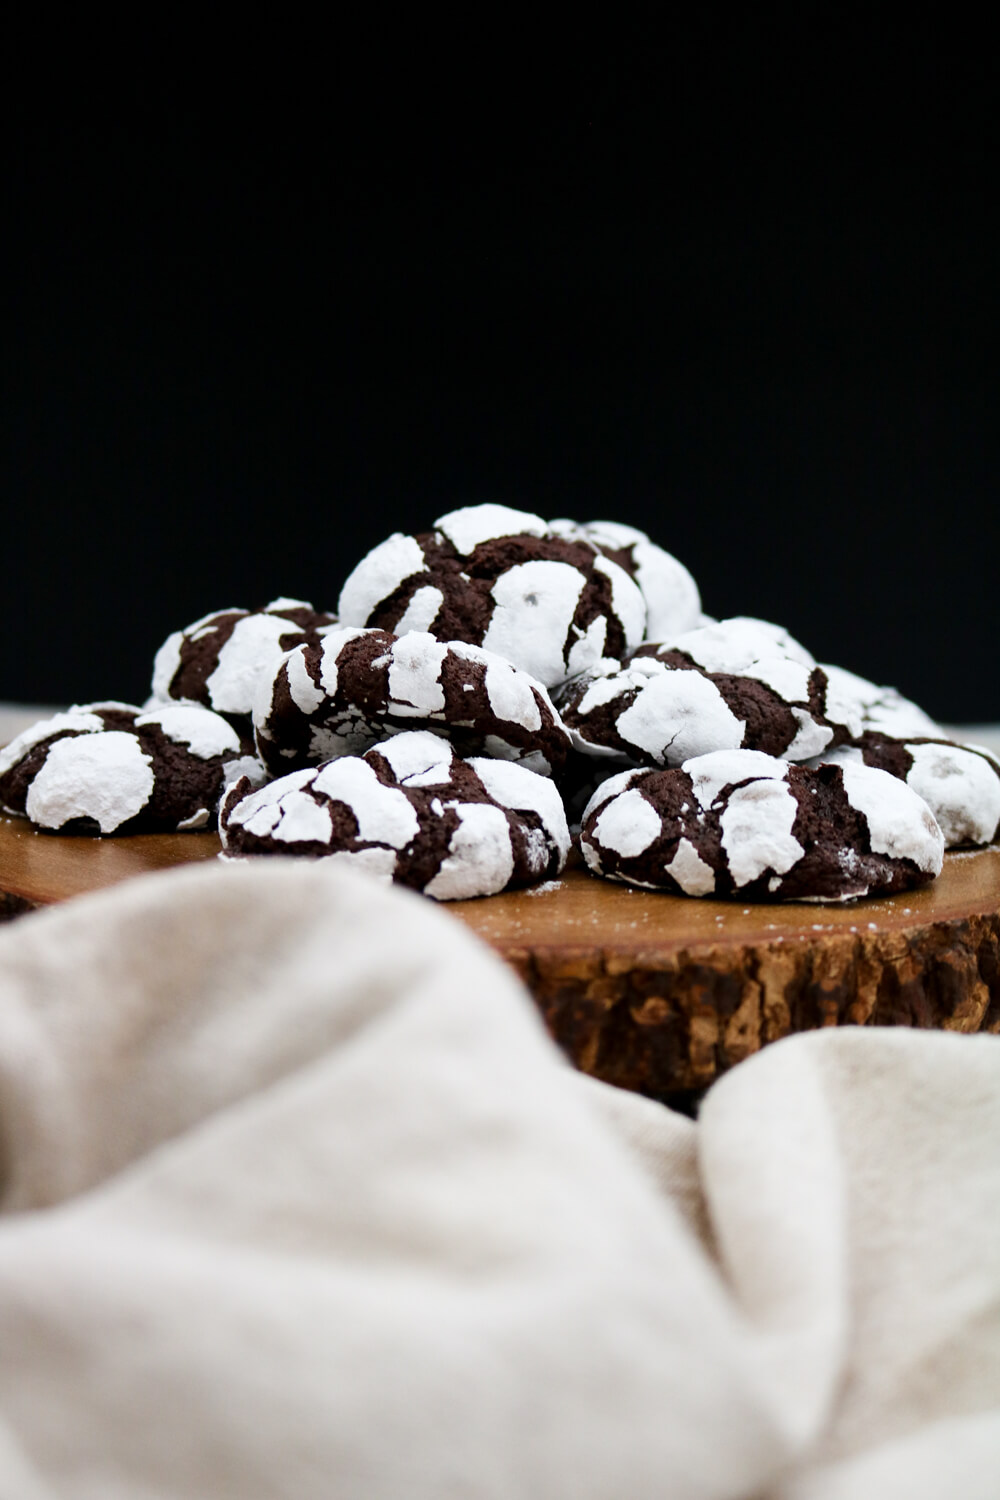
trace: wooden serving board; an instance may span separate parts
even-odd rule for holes
[[[540,888],[450,904],[446,909],[478,934],[518,971],[537,1000],[552,1033],[578,1066],[611,1082],[665,1099],[702,1089],[721,1071],[787,1033],[837,1024],[900,1024],[965,1031],[1000,1031],[1000,848],[948,855],[941,876],[923,891],[840,906],[804,904],[754,905],[674,897],[595,879],[578,867]],[[0,819],[0,907],[11,913],[56,902],[147,872],[215,857],[220,844],[215,834],[152,835],[96,839],[43,834],[19,819]]]

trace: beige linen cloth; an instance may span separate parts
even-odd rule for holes
[[[0,1489],[1,1500],[162,1500],[341,1500],[675,1500],[746,1496],[746,1500],[994,1500],[1000,1493],[1000,1039],[849,1029],[788,1039],[746,1062],[712,1088],[697,1123],[573,1073],[552,1046],[519,983],[456,922],[428,902],[334,869],[273,861],[159,875],[13,923],[0,936]]]

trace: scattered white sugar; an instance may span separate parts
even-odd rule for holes
[[[176,831],[193,831],[206,826],[210,818],[209,809],[201,808],[187,818],[178,822]]]
[[[753,662],[778,655],[795,659],[811,669],[816,664],[810,653],[783,628],[770,622],[750,617],[732,617],[664,638],[663,646],[684,652],[707,671],[737,675]]]
[[[288,654],[284,659],[284,665],[286,681],[292,701],[301,712],[307,716],[315,712],[325,700],[326,695],[323,689],[315,683],[308,670],[305,653],[306,647],[300,646]]]
[[[83,710],[71,709],[67,712],[59,713],[28,727],[0,751],[0,774],[4,773],[26,756],[35,745],[59,732],[71,730],[79,734],[87,734],[104,731],[104,722],[97,715]]]
[[[402,848],[419,833],[419,823],[415,810],[402,791],[381,785],[371,764],[361,758],[344,757],[326,764],[314,773],[313,789],[334,800],[345,802],[351,809],[358,823],[358,837],[366,842],[383,843],[395,849]]]
[[[621,566],[603,555],[599,555],[594,561],[594,571],[604,574],[611,584],[612,610],[622,625],[625,637],[625,650],[634,650],[642,641],[646,633],[647,619],[647,609],[646,598],[638,585]]]
[[[507,761],[473,757],[468,762],[491,797],[503,807],[516,811],[535,811],[559,850],[561,862],[568,856],[570,839],[563,801],[552,781],[533,772],[521,765]]]
[[[741,746],[746,724],[735,716],[714,683],[698,671],[666,671],[659,676],[643,679],[642,687],[632,704],[618,717],[616,727],[622,737],[661,763],[678,764],[692,757],[720,750],[732,750]]]
[[[166,706],[138,716],[135,721],[136,729],[156,724],[171,742],[186,746],[192,755],[204,759],[229,753],[239,753],[241,747],[239,737],[228,721],[204,707],[178,703],[176,706]]]
[[[279,639],[292,628],[289,622],[278,617],[261,613],[246,615],[237,622],[230,636],[220,649],[216,666],[205,683],[211,705],[219,713],[250,714],[254,703],[254,693],[258,677],[264,674],[273,676],[283,653]]]
[[[373,611],[409,577],[428,571],[422,550],[415,537],[394,533],[365,556],[350,574],[343,587],[338,604],[338,616],[347,625],[365,625]]]
[[[605,805],[597,817],[592,836],[604,847],[626,857],[636,857],[650,847],[663,832],[662,818],[637,788],[626,790]]]
[[[169,690],[170,684],[181,663],[181,648],[185,632],[177,631],[170,634],[157,651],[155,655],[151,688],[152,697],[159,701],[169,700],[170,696]]]
[[[429,731],[409,731],[393,737],[373,747],[387,761],[399,783],[412,786],[429,786],[450,782],[454,755],[450,743]]]
[[[688,839],[682,838],[679,842],[675,855],[665,869],[687,895],[699,897],[712,893],[715,889],[715,874]]]
[[[809,701],[810,669],[806,664],[792,658],[772,655],[758,659],[743,669],[743,674],[768,686],[787,702]]]
[[[434,586],[426,585],[417,589],[411,598],[405,611],[393,628],[395,634],[402,636],[410,632],[425,632],[433,625],[444,599],[442,591]]]
[[[833,730],[817,721],[808,711],[793,706],[790,710],[798,726],[795,736],[782,754],[782,758],[794,762],[809,760],[823,752],[833,737]]]
[[[495,607],[482,643],[485,649],[495,652],[540,680],[547,688],[563,681],[567,674],[563,650],[585,582],[584,575],[577,569],[563,562],[536,559],[507,569],[496,580],[491,589]],[[593,659],[602,655],[599,649]]]
[[[935,744],[908,744],[907,748],[913,761],[905,782],[927,803],[938,822],[947,846],[967,842],[985,844],[993,839],[1000,824],[1000,778],[990,761],[974,751],[956,746]]]
[[[691,778],[696,799],[703,809],[709,809],[725,786],[753,778],[781,781],[787,779],[789,766],[786,762],[759,751],[738,749],[717,751],[683,762],[682,768]]]
[[[778,875],[786,873],[804,854],[804,848],[790,833],[799,806],[787,783],[768,779],[754,781],[733,791],[720,818],[722,845],[727,855],[730,871],[737,887],[747,884],[770,869]]]
[[[405,635],[396,640],[390,651],[391,659],[388,676],[388,686],[391,712],[400,716],[425,716],[443,711],[445,707],[445,696],[441,681],[442,667],[448,653],[448,647],[421,631]]]
[[[942,868],[944,843],[943,835],[930,809],[911,787],[887,772],[860,764],[845,762],[841,767],[846,794],[851,805],[863,814],[868,826],[872,850],[896,858],[909,858],[922,870],[937,875]]]
[[[451,541],[458,553],[467,557],[481,542],[524,534],[539,537],[544,536],[548,529],[546,522],[539,516],[499,504],[485,503],[455,510],[440,517],[434,522],[434,529]]]
[[[563,882],[558,879],[553,880],[547,880],[527,889],[526,894],[534,896],[534,895],[547,894],[561,889]]]
[[[436,874],[424,889],[425,894],[439,900],[462,899],[496,893],[504,889],[513,875],[514,865],[508,822],[502,810],[488,804],[467,804],[454,807],[460,821],[449,842],[449,851]]]
[[[869,930],[876,931],[878,930],[877,924],[873,922],[869,922],[867,925]]]
[[[110,833],[141,811],[146,805],[155,785],[151,760],[133,734],[121,731],[108,731],[60,740],[53,744],[27,792],[26,811],[29,818],[41,827],[57,829],[76,817],[94,818],[103,834]]]

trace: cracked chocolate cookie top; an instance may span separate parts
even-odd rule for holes
[[[636,649],[633,657],[652,657],[674,666],[696,666],[708,672],[738,674],[755,661],[777,657],[789,659],[810,668],[817,664],[814,658],[784,627],[753,617],[738,616],[704,623],[678,633],[653,637]]]
[[[214,826],[221,794],[234,778],[243,777],[249,785],[263,781],[263,768],[227,720],[197,704],[166,705],[144,712],[131,705],[109,702],[75,707],[29,728],[0,753],[0,802],[6,812],[30,818],[38,827],[66,832],[98,834],[192,830]]]
[[[897,739],[871,730],[849,745],[843,745],[823,755],[822,760],[839,765],[862,764],[883,770],[905,782],[927,803],[942,830],[946,847],[987,844],[1000,837],[1000,764],[989,750],[975,745],[963,745],[941,738]]]
[[[652,541],[645,532],[622,523],[606,521],[583,523],[562,519],[551,523],[551,532],[571,539],[588,541],[624,569],[639,587],[647,606],[646,636],[655,642],[692,629],[702,621],[700,594],[694,578],[679,560]]]
[[[551,878],[563,870],[570,843],[562,802],[552,781],[509,761],[479,758],[463,761],[446,741],[426,730],[400,734],[359,756],[347,756],[285,776],[254,792],[249,784],[237,783],[225,798],[219,818],[224,850],[229,857],[277,852],[339,859],[384,879],[407,885],[441,901],[485,895]]]
[[[739,750],[708,754],[667,770],[633,769],[611,778],[596,792],[584,814],[581,844],[588,867],[597,874],[648,888],[695,896],[739,897],[746,900],[841,901],[923,885],[941,871],[943,836],[926,803],[909,787],[888,773],[858,763],[801,767],[755,751]]]
[[[647,610],[641,591],[627,572],[589,541],[556,535],[540,517],[498,505],[480,505],[457,510],[437,519],[433,530],[410,537],[397,532],[372,550],[351,573],[341,593],[337,611],[343,624],[379,627],[400,636],[410,631],[430,632],[437,640],[483,646],[551,688],[605,656],[625,655],[643,640]]]
[[[841,722],[852,725],[852,738],[868,733],[876,733],[899,739],[944,738],[941,728],[917,705],[892,687],[880,686],[838,666],[824,664],[828,685],[828,699]]]
[[[604,661],[556,693],[556,702],[575,748],[582,753],[613,758],[623,763],[676,766],[694,756],[730,749],[754,749],[795,761],[810,758],[846,736],[847,730],[827,716],[825,672],[792,657],[773,655],[745,663],[740,671],[704,670],[683,652],[635,655],[627,666]]]
[[[460,642],[440,642],[428,633],[414,631],[400,637],[379,629],[341,626],[328,630],[320,641],[299,646],[281,659],[275,675],[260,678],[253,716],[257,746],[262,759],[275,775],[346,754],[360,753],[392,733],[427,728],[448,737],[461,757],[481,754],[518,762],[546,776],[561,770],[569,751],[569,738],[544,686],[494,653]]]
[[[335,622],[335,615],[316,611],[310,603],[281,597],[258,610],[232,609],[213,612],[169,636],[156,653],[150,702],[195,701],[230,718],[248,720],[259,673],[274,671],[282,654],[302,642],[318,640],[322,630]]]

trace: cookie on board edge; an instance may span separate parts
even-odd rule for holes
[[[226,719],[196,704],[168,704],[145,712],[131,705],[109,702],[78,706],[28,728],[0,753],[0,804],[7,813],[27,817],[40,828],[67,833],[120,834],[186,831],[214,827],[221,794],[235,777],[249,786],[260,783],[266,774],[247,744]]]
[[[223,802],[219,820],[225,858],[277,853],[330,858],[444,900],[482,896],[552,878],[564,868],[570,842],[561,798],[552,781],[509,761],[480,758],[461,760],[446,741],[427,730],[400,734],[359,756],[347,756],[289,774],[254,792],[249,783],[237,782]]]
[[[580,846],[591,872],[647,888],[694,896],[736,897],[756,901],[839,901],[909,889],[929,883],[941,870],[944,842],[938,824],[922,799],[898,778],[859,763],[799,767],[756,751],[738,750],[696,757],[678,768],[629,770],[609,779],[595,794],[584,815]]]

